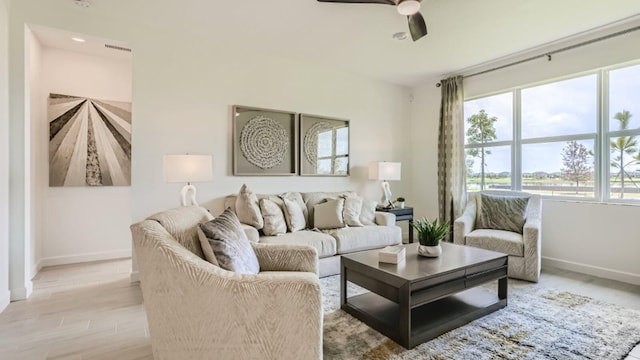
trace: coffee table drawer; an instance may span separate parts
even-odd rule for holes
[[[501,268],[471,275],[466,278],[466,288],[471,288],[493,280],[499,279],[507,276],[507,266],[504,266]]]
[[[464,277],[437,285],[416,291],[412,291],[410,296],[411,302],[411,308],[413,308],[446,296],[456,293],[465,289],[466,285],[466,280]]]

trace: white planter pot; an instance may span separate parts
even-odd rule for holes
[[[440,245],[434,246],[427,246],[419,245],[418,248],[418,254],[425,257],[437,257],[441,255],[442,253],[442,249]]]
[[[405,202],[400,202],[399,204],[399,208],[403,209],[404,207],[405,209]]]

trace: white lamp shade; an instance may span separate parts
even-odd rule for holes
[[[193,182],[208,181],[212,180],[212,155],[188,155],[164,155],[163,163],[164,179],[167,182]]]
[[[369,180],[401,180],[401,163],[397,162],[374,162],[369,165]]]

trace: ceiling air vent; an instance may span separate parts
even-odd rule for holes
[[[105,47],[111,49],[128,52],[132,52],[133,51],[129,48],[127,48],[119,46],[107,44],[105,44]]]

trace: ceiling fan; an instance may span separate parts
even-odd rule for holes
[[[427,29],[425,21],[419,11],[420,7],[420,0],[316,0],[320,2],[343,3],[364,3],[383,4],[395,6],[398,12],[402,15],[408,16],[407,17],[411,36],[414,42],[426,35],[427,35]]]

